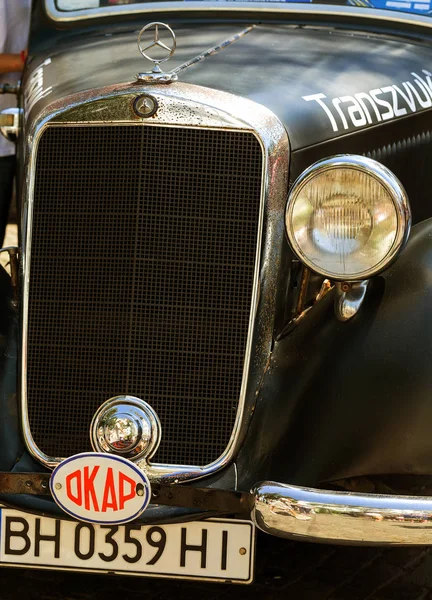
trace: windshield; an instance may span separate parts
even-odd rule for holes
[[[431,15],[432,11],[431,6],[432,0],[345,0],[330,0],[330,3],[323,0],[271,0],[282,3],[291,2],[298,2],[308,4],[314,3],[323,4],[330,4],[347,5],[370,8],[393,10],[425,15]],[[148,3],[149,0],[54,0],[55,7],[59,11],[67,12],[123,5],[136,5]],[[247,0],[252,2],[257,0]]]

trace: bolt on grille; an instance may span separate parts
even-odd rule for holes
[[[157,412],[162,424],[162,442],[154,460],[165,463],[205,465],[217,459],[225,450],[233,429],[240,394],[252,297],[259,218],[263,156],[260,145],[253,133],[158,126],[51,126],[42,134],[37,153],[33,207],[28,315],[27,362],[27,404],[30,429],[37,447],[49,457],[64,457],[90,449],[89,428],[93,414],[106,399],[126,393],[146,400]]]

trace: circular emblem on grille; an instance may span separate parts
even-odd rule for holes
[[[174,32],[167,24],[159,22],[152,22],[143,27],[140,32],[138,38],[138,47],[142,56],[158,65],[163,62],[167,61],[174,54],[176,47],[176,38]],[[146,45],[143,45],[143,37],[147,41]],[[152,51],[153,56],[148,53]],[[162,36],[165,40],[165,43],[162,39]]]
[[[90,437],[93,448],[96,452],[107,452],[120,455],[131,460],[144,459],[150,459],[155,453],[160,442],[161,434],[161,426],[157,415],[150,405],[138,398],[130,396],[117,396],[104,403],[94,415],[90,429]]]
[[[157,101],[154,97],[144,94],[137,97],[134,101],[133,106],[135,113],[139,116],[147,118],[152,116],[156,113],[158,109],[158,105]]]

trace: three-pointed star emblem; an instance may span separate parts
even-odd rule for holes
[[[176,48],[176,39],[173,30],[166,24],[158,22],[154,22],[149,24],[142,28],[138,38],[138,44],[140,52],[146,58],[156,64],[167,61],[174,53]],[[167,55],[162,58],[154,58],[147,52],[153,48],[160,48],[166,51]],[[171,46],[169,46],[161,40],[160,33],[160,27],[171,36],[172,41]],[[142,45],[143,35],[151,30],[153,34],[153,40],[145,46]]]

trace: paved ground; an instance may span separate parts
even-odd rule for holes
[[[295,599],[304,600],[362,600],[366,599],[383,600],[432,600],[432,553],[430,548],[420,549],[393,548],[384,550],[371,548],[351,548],[294,543],[259,534],[258,542],[257,579],[252,586],[229,586],[218,584],[175,582],[157,579],[86,575],[82,574],[9,569],[0,569],[0,600],[139,600],[160,600],[165,599],[186,600],[215,600],[233,598],[237,600],[257,598],[261,600]]]

